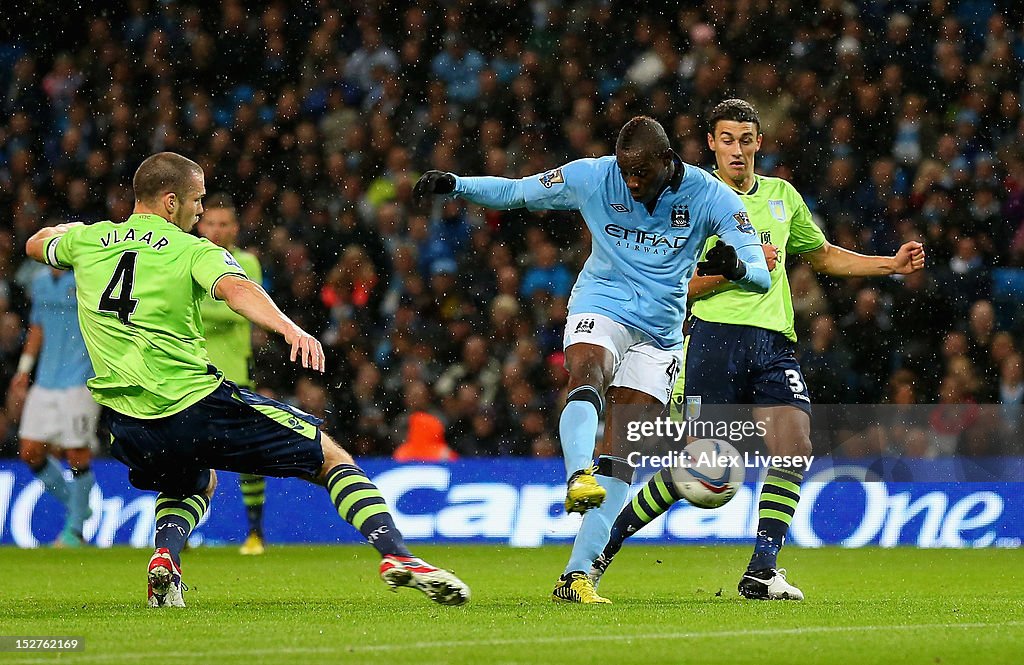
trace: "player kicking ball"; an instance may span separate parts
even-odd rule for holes
[[[893,257],[861,255],[830,244],[814,222],[801,196],[787,180],[754,174],[754,160],[763,139],[756,110],[744,100],[730,99],[715,106],[710,113],[708,141],[718,167],[714,174],[742,198],[771,265],[771,288],[764,295],[738,290],[718,276],[696,277],[688,283],[691,317],[683,371],[676,384],[672,402],[673,418],[680,417],[676,408],[688,396],[700,396],[702,404],[754,404],[753,419],[766,424],[765,441],[769,454],[793,458],[811,455],[810,426],[811,399],[795,354],[794,314],[785,266],[787,253],[803,255],[817,272],[839,277],[876,276],[912,273],[924,267],[925,253],[921,242],[905,242]],[[778,568],[777,559],[798,504],[804,468],[770,467],[761,490],[756,541],[751,558],[737,588],[745,598],[771,600],[803,600],[804,593],[786,579],[786,570]],[[611,537],[590,573],[596,586],[626,538],[643,528],[681,498],[664,469],[622,510],[611,530]]]
[[[703,274],[721,275],[743,289],[764,293],[771,284],[765,258],[738,195],[698,167],[683,163],[673,151],[663,127],[651,117],[638,116],[626,123],[619,133],[614,156],[578,160],[541,174],[520,179],[458,176],[438,171],[426,172],[414,189],[418,198],[429,194],[451,195],[493,209],[579,210],[593,237],[592,252],[577,279],[570,299],[563,343],[569,380],[567,401],[560,416],[559,430],[567,477],[566,511],[585,513],[568,563],[553,592],[554,600],[587,604],[611,602],[597,594],[587,574],[608,538],[611,525],[626,499],[633,471],[625,459],[606,454],[593,463],[599,419],[605,417],[604,451],[617,450],[613,438],[616,411],[627,405],[661,408],[668,402],[682,356],[682,325],[685,308],[685,289],[708,237],[713,234],[722,239],[699,266]]]
[[[209,363],[201,332],[200,303],[208,293],[254,323],[283,336],[291,348],[290,360],[317,371],[324,371],[325,359],[320,342],[286,318],[260,286],[251,281],[229,252],[189,233],[203,212],[204,173],[196,162],[166,151],[144,159],[134,176],[135,209],[123,223],[70,224],[44,228],[27,240],[27,255],[54,268],[74,269],[77,281],[79,322],[96,375],[87,384],[97,402],[109,408],[103,418],[113,438],[112,454],[129,468],[129,480],[136,488],[157,491],[155,549],[148,568],[149,607],[184,607],[180,554],[187,538],[208,509],[217,482],[214,468],[266,476],[299,477],[324,486],[341,517],[359,530],[381,555],[380,576],[390,587],[414,587],[442,605],[461,605],[469,600],[469,588],[454,575],[414,557],[407,548],[380,493],[346,451],[319,430],[320,420],[295,408],[237,387]]]

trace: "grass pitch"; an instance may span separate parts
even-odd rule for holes
[[[415,547],[417,554],[457,572],[473,589],[472,603],[459,609],[436,606],[411,589],[391,594],[377,576],[377,555],[368,546],[272,547],[261,557],[242,557],[229,548],[204,548],[185,554],[186,608],[152,610],[144,607],[147,551],[126,549],[68,551],[0,549],[0,635],[85,636],[86,650],[80,654],[0,654],[0,662],[165,663],[300,663],[311,662],[398,663],[758,663],[1007,663],[1024,661],[1024,554],[1020,550],[786,549],[782,560],[808,599],[802,603],[745,601],[734,588],[750,551],[745,547],[656,547],[627,545],[603,580],[600,591],[615,602],[609,606],[580,606],[551,603],[550,590],[568,555],[566,546],[524,550],[493,546]]]

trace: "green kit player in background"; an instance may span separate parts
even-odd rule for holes
[[[785,268],[786,254],[800,254],[807,259],[815,271],[839,277],[876,276],[912,273],[924,267],[925,253],[921,242],[905,242],[893,257],[861,255],[830,244],[814,222],[800,194],[786,180],[754,174],[754,159],[763,139],[756,110],[746,101],[731,98],[716,105],[710,112],[708,144],[715,154],[717,169],[713,174],[739,194],[761,239],[772,278],[771,288],[764,294],[741,291],[718,276],[694,276],[687,289],[691,312],[683,365],[671,402],[674,419],[685,398],[699,398],[703,404],[753,404],[753,419],[766,424],[765,442],[770,454],[790,457],[811,455],[810,426],[810,396],[795,354],[794,310]],[[803,593],[787,581],[785,570],[777,568],[777,557],[798,504],[804,469],[769,467],[760,495],[756,542],[751,560],[737,587],[745,598],[803,600]],[[608,543],[589,574],[596,585],[626,538],[645,526],[681,499],[666,468],[662,470],[625,506],[613,526]],[[716,241],[710,238],[705,251]]]
[[[252,389],[251,364],[252,356],[251,323],[223,302],[207,296],[202,302],[201,313],[204,326],[207,351],[211,362],[228,379],[243,388]],[[230,252],[249,278],[258,284],[262,282],[262,271],[256,255],[236,247],[239,229],[235,207],[228,194],[218,193],[204,199],[204,212],[196,228],[200,235]],[[265,551],[262,525],[266,483],[264,477],[250,474],[240,474],[239,482],[248,521],[247,536],[239,551],[245,555],[260,555]]]
[[[455,576],[410,555],[380,492],[346,452],[318,428],[322,421],[302,411],[236,386],[208,361],[199,306],[208,295],[222,301],[250,321],[284,337],[291,348],[290,360],[322,373],[326,363],[321,343],[285,316],[260,286],[251,280],[229,251],[188,233],[203,214],[204,174],[196,162],[166,151],[144,159],[134,176],[135,211],[126,221],[60,225],[41,229],[26,242],[27,255],[52,267],[75,270],[80,328],[96,375],[86,383],[98,403],[108,408],[102,419],[113,437],[112,454],[129,468],[129,480],[136,488],[157,491],[155,549],[148,567],[149,607],[183,607],[180,554],[187,538],[208,509],[216,484],[216,469],[267,476],[300,477],[325,487],[340,516],[357,528],[381,555],[380,576],[390,587],[415,587],[440,604],[457,605],[467,602],[470,589]]]

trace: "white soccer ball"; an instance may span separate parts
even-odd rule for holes
[[[726,441],[714,439],[699,439],[687,445],[680,456],[680,461],[671,471],[674,484],[678,491],[694,506],[707,509],[720,507],[732,499],[743,482],[745,475],[743,458],[736,448]]]

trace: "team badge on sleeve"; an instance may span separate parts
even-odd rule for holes
[[[783,200],[768,200],[768,205],[769,211],[773,218],[781,222],[785,222],[786,218],[786,212],[784,202]]]
[[[228,251],[224,251],[224,262],[228,265],[244,271],[240,265],[235,259]]]
[[[740,232],[753,235],[755,230],[749,219],[748,213],[744,210],[734,213],[733,217],[737,223],[737,228]]]
[[[693,396],[687,395],[685,397],[686,405],[685,403],[684,417],[686,421],[691,421],[699,419],[701,411],[702,401],[702,396]]]
[[[550,189],[555,184],[561,184],[565,182],[560,167],[546,172],[539,178],[540,183],[547,189]]]

